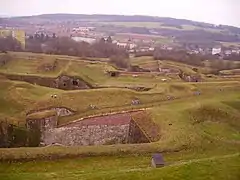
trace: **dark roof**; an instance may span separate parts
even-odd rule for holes
[[[153,154],[153,156],[152,157],[156,165],[157,164],[164,164],[163,156],[160,154]]]

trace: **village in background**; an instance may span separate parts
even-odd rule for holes
[[[102,39],[107,40],[110,36],[111,40],[111,43],[127,50],[131,55],[140,52],[152,52],[156,49],[160,49],[170,51],[185,51],[190,54],[209,55],[215,55],[217,58],[222,59],[227,56],[236,55],[240,55],[240,45],[239,28],[221,25],[217,26],[215,25],[184,20],[170,19],[152,19],[149,17],[142,18],[140,19],[134,16],[129,16],[85,15],[62,15],[54,14],[52,15],[42,15],[29,17],[7,18],[2,18],[0,22],[0,37],[4,37],[11,36],[15,38],[20,42],[22,49],[28,51],[32,39],[41,39],[41,46],[36,52],[47,48],[49,39],[54,38],[68,37],[77,42],[85,42],[90,44],[94,44]]]

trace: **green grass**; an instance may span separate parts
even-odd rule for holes
[[[7,121],[14,122],[14,124],[18,122],[25,122],[26,114],[26,110],[39,100],[47,97],[51,97],[51,94],[56,94],[62,90],[59,90],[33,85],[23,82],[12,81],[6,80],[1,80],[0,83],[0,108],[1,120],[6,119]]]
[[[34,179],[38,180],[47,178],[56,179],[67,179],[71,180],[78,179],[140,179],[185,179],[222,179],[237,180],[240,174],[239,171],[239,162],[240,158],[239,154],[231,154],[223,156],[216,156],[208,158],[195,159],[191,160],[171,162],[171,155],[166,155],[165,160],[171,165],[158,169],[150,168],[150,156],[126,156],[106,157],[84,158],[72,160],[61,160],[49,162],[49,161],[23,163],[5,164],[0,164],[0,178],[4,180],[7,179]]]
[[[161,24],[162,23],[154,22],[96,22],[99,24],[104,24],[108,25],[111,24],[118,26],[133,27],[140,27],[155,28],[159,28]]]
[[[141,27],[152,28],[156,28],[161,29],[159,28],[166,29],[170,29],[182,31],[189,31],[198,29],[207,31],[217,33],[221,33],[220,31],[212,28],[202,28],[194,26],[186,25],[181,25],[182,28],[181,29],[176,27],[170,26],[164,26],[164,24],[159,22],[93,22],[95,23],[105,25],[111,25],[127,27]]]
[[[161,93],[183,94],[191,93],[197,89],[205,92],[199,96],[194,96],[177,100],[163,102],[147,109],[153,120],[160,128],[160,140],[154,143],[144,144],[129,144],[104,146],[62,147],[26,148],[0,149],[0,160],[6,161],[33,160],[35,161],[25,162],[10,163],[4,162],[0,163],[0,179],[34,179],[38,180],[47,178],[56,179],[157,179],[227,179],[234,180],[239,178],[239,153],[240,149],[239,138],[239,121],[234,117],[240,117],[239,104],[240,92],[237,88],[236,83],[232,82],[210,83],[165,83],[164,87],[161,92],[161,87],[156,87]],[[46,92],[38,91],[42,88],[37,85],[35,91],[35,86],[24,83],[4,81],[0,86],[6,89],[18,86],[28,88],[37,95],[30,98],[38,101],[35,105],[42,107],[54,105],[64,105],[82,113],[81,108],[88,102],[97,102],[100,108],[100,111],[109,106],[113,109],[129,100],[134,96],[139,96],[143,102],[147,103],[154,99],[158,99],[159,94],[154,94],[150,92],[144,93],[137,93],[133,91],[114,89],[105,89],[85,91],[57,91],[58,99],[49,99],[48,94],[48,88],[45,88]],[[167,165],[166,167],[159,169],[152,169],[150,165],[151,153],[162,152]],[[192,115],[197,115],[199,121],[197,124]],[[221,87],[225,91],[215,91]],[[72,158],[73,159],[62,159],[60,158]],[[27,96],[27,90],[24,95]],[[55,158],[59,160],[50,160]]]
[[[221,74],[228,75],[234,75],[234,74],[238,75],[236,74],[240,75],[240,69],[234,69],[230,70],[225,70],[221,71],[220,70]]]
[[[8,63],[0,68],[0,73],[4,75],[5,74],[16,75],[33,76],[55,78],[62,74],[81,78],[82,79],[93,86],[102,87],[120,87],[143,86],[152,88],[161,83],[161,79],[168,79],[172,82],[178,82],[182,81],[177,74],[167,75],[158,75],[155,73],[145,73],[134,78],[131,74],[123,74],[115,78],[110,76],[105,72],[115,70],[117,69],[107,62],[107,59],[95,59],[97,58],[83,59],[78,57],[66,56],[49,55],[29,53],[21,53],[11,52],[9,53],[12,57],[12,60]],[[151,57],[139,57],[137,58],[131,58],[130,61],[132,65],[137,65],[142,68],[147,69],[154,72],[158,71],[158,62],[162,68],[169,68],[177,70],[179,69],[189,74],[197,74],[192,70],[197,67],[200,74],[205,81],[225,81],[240,80],[240,77],[233,77],[223,78],[219,77],[207,78],[201,73],[206,73],[211,69],[207,68],[191,66],[186,64],[166,60],[162,61],[156,61]],[[49,64],[53,64],[57,60],[57,65],[55,69],[51,71],[44,70],[43,65]]]
[[[240,47],[240,43],[238,42],[233,43],[235,42],[220,42],[223,46],[227,47],[232,46]]]
[[[38,119],[42,119],[48,117],[56,116],[56,111],[52,110],[46,110],[44,111],[33,113],[27,116],[27,119],[34,119],[34,120]]]
[[[73,110],[77,112],[75,116],[70,117],[66,117],[59,121],[65,122],[73,120],[80,117],[97,113],[101,113],[126,109],[138,108],[151,106],[155,104],[160,104],[167,100],[167,95],[172,95],[176,97],[182,98],[194,95],[194,91],[199,90],[204,94],[215,93],[219,94],[223,93],[227,94],[229,89],[239,88],[236,82],[221,82],[195,83],[175,83],[169,82],[155,84],[155,80],[161,81],[159,77],[154,80],[150,77],[144,77],[141,79],[130,77],[118,77],[118,83],[122,79],[126,86],[134,86],[134,85],[154,88],[146,92],[137,92],[132,90],[115,88],[109,88],[86,90],[66,91],[33,85],[23,82],[4,80],[0,81],[1,90],[0,99],[1,99],[0,112],[2,118],[16,119],[18,121],[24,122],[26,117],[26,113],[30,110],[43,109],[51,107],[65,107]],[[134,99],[139,99],[142,104],[138,106],[131,106],[131,101]],[[114,86],[120,86],[113,80],[116,78],[109,78],[108,82],[112,81]],[[94,110],[89,109],[90,104],[96,105],[98,109]],[[57,98],[51,98],[51,94],[57,94]],[[226,91],[220,92],[220,88]]]
[[[240,132],[239,120],[240,114],[240,85],[238,79],[224,79],[217,77],[210,82],[190,83],[182,82],[174,76],[164,77],[171,80],[165,83],[160,80],[165,76],[157,76],[153,73],[140,75],[136,77],[129,75],[124,75],[117,77],[109,77],[104,71],[116,69],[104,59],[84,60],[80,58],[67,56],[56,56],[28,53],[11,53],[15,59],[5,66],[0,68],[0,73],[17,74],[27,74],[48,77],[56,77],[61,74],[80,77],[91,84],[109,87],[105,88],[86,90],[66,91],[29,84],[24,82],[8,80],[0,76],[0,121],[5,119],[14,124],[20,123],[25,127],[26,113],[31,110],[39,110],[54,107],[64,107],[74,110],[75,115],[59,118],[58,124],[62,125],[82,117],[116,111],[145,108],[149,116],[159,128],[158,134],[160,138],[157,142],[144,144],[123,144],[103,146],[65,147],[13,148],[0,149],[0,179],[56,179],[138,179],[210,179],[237,180],[240,176],[239,172]],[[162,152],[168,166],[161,169],[151,169],[150,164],[151,153]],[[130,59],[132,64],[152,70],[158,65],[150,56]],[[160,61],[161,66],[180,69],[193,75],[192,66],[169,61]],[[39,66],[46,63],[53,63],[57,58],[59,62],[55,71],[47,72],[39,71]],[[28,118],[40,118],[53,115],[57,112],[47,110],[29,115]],[[129,89],[117,88],[123,86],[141,86],[153,88],[145,92],[137,92]],[[137,106],[131,106],[132,99],[139,99],[141,104]],[[145,131],[152,125],[142,121]],[[174,96],[175,100],[167,100],[168,95]],[[89,109],[90,104],[96,105],[97,109]],[[195,91],[200,91],[202,95],[194,95]],[[57,98],[51,98],[53,94],[57,94]],[[29,162],[14,162],[15,161],[31,161]],[[201,72],[205,70],[198,67]],[[31,56],[31,60],[25,59]],[[10,160],[12,163],[5,162]]]
[[[207,121],[196,123],[192,116],[194,112],[204,105],[207,107],[214,104],[216,108],[221,107],[225,107],[229,114],[235,114],[236,117],[239,117],[240,113],[235,109],[221,102],[232,101],[238,98],[240,94],[236,92],[232,92],[231,94],[226,93],[213,96],[211,95],[205,95],[177,100],[170,102],[166,102],[148,109],[147,110],[151,115],[153,120],[160,128],[160,139],[158,142],[147,144],[125,145],[102,146],[98,146],[98,148],[92,147],[61,148],[28,148],[6,149],[0,149],[1,159],[12,158],[12,159],[31,158],[41,158],[77,156],[87,156],[127,154],[141,154],[153,152],[170,152],[188,150],[215,150],[220,148],[220,152],[227,148],[225,152],[229,152],[228,148],[232,148],[236,150],[240,148],[239,139],[239,123],[231,116],[226,116],[221,118],[217,115]],[[210,111],[208,114],[204,112],[204,117],[207,117],[213,113]]]

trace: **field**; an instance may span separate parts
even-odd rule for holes
[[[161,24],[162,23],[154,22],[98,22],[96,23],[103,24],[112,24],[118,26],[133,27],[142,27],[155,28],[159,28]]]
[[[172,26],[165,26],[163,23],[159,22],[94,22],[94,23],[106,25],[113,24],[111,25],[126,27],[138,27],[155,28],[167,29],[178,30],[187,30],[185,31],[194,30],[205,30],[210,32],[221,33],[221,31],[216,29],[210,28],[202,28],[192,25],[181,25],[181,28],[179,28]]]
[[[10,53],[14,58],[0,68],[0,120],[25,128],[27,112],[39,110],[39,113],[28,115],[28,118],[34,118],[39,119],[57,114],[50,108],[57,107],[63,107],[73,111],[74,115],[58,118],[58,125],[61,126],[84,117],[106,113],[132,110],[137,109],[144,109],[150,116],[152,120],[159,128],[160,140],[154,142],[142,144],[122,144],[91,146],[77,146],[67,147],[63,146],[7,148],[0,148],[0,180],[17,179],[64,179],[68,180],[83,179],[171,179],[195,179],[238,180],[240,176],[240,117],[240,78],[225,78],[218,76],[207,78],[205,73],[206,69],[198,67],[200,75],[204,78],[202,82],[185,82],[179,78],[177,74],[168,75],[155,72],[158,67],[178,69],[190,74],[196,74],[193,70],[194,66],[165,60],[158,62],[149,57],[131,58],[130,63],[151,71],[138,74],[122,72],[119,77],[110,77],[105,71],[117,71],[116,67],[108,62],[108,59],[88,59],[65,56],[57,56],[29,53]],[[29,76],[56,78],[62,74],[79,77],[96,88],[91,89],[77,90],[65,90],[41,86],[23,81],[8,80],[8,75]],[[165,167],[157,169],[151,167],[151,154],[162,153],[166,163]],[[151,88],[147,91],[137,91],[128,87],[141,86]],[[56,67],[49,71],[42,67],[51,67],[57,61]],[[131,102],[137,98],[141,103],[134,106]],[[96,109],[88,108],[92,105],[96,106]],[[163,77],[169,81],[162,81]],[[54,99],[52,95],[57,95]]]

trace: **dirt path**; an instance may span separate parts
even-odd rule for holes
[[[205,158],[194,159],[186,161],[181,161],[170,164],[165,167],[178,166],[185,165],[193,163],[202,162],[208,161],[211,160],[223,159],[227,158],[236,157],[240,155],[240,153],[234,153],[236,154],[231,154],[220,156],[216,156]]]
[[[240,156],[240,153],[233,153],[235,154],[231,154],[220,156],[216,156],[205,158],[194,159],[185,161],[180,161],[174,162],[159,169],[161,169],[171,167],[186,165],[193,163],[203,162],[211,160],[215,160],[222,159],[230,158]],[[137,168],[125,170],[119,170],[119,172],[130,172],[145,171],[149,171],[154,169],[151,167],[144,167],[142,168]]]
[[[66,66],[60,71],[58,75],[64,74],[63,73],[68,71],[69,68],[72,64],[72,60],[69,60]]]

